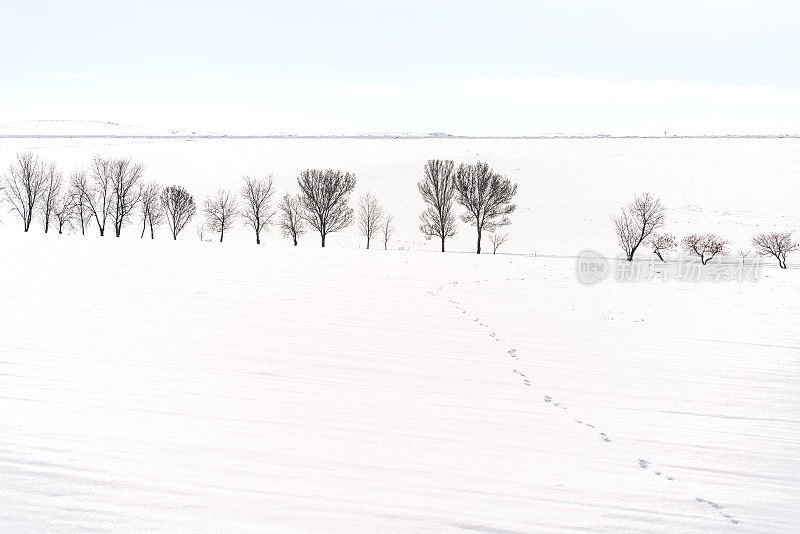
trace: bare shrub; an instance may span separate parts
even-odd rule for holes
[[[490,243],[492,246],[493,254],[496,254],[497,250],[505,243],[507,242],[509,235],[508,233],[497,233],[495,230],[494,232],[490,232],[489,237]]]
[[[752,242],[758,253],[762,255],[773,255],[778,261],[779,267],[783,269],[787,268],[786,260],[789,253],[796,251],[800,249],[800,244],[792,240],[792,232],[769,232],[767,233],[761,233],[757,234],[753,237]]]
[[[719,237],[712,233],[705,234],[692,234],[685,237],[682,241],[684,250],[689,253],[699,257],[704,266],[715,256],[724,253],[729,242],[724,239]]]
[[[666,233],[663,234],[653,233],[648,241],[657,257],[663,262],[667,261],[663,258],[662,253],[666,251],[673,251],[677,248],[677,243],[674,236]]]

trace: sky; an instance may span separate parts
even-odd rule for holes
[[[0,122],[35,120],[94,120],[237,134],[338,134],[401,132],[476,135],[598,134],[627,135],[751,133],[800,133],[800,2],[792,1],[510,1],[439,0],[390,2],[244,1],[0,1]]]

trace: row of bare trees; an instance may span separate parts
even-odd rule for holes
[[[643,246],[649,246],[654,254],[662,261],[666,261],[663,256],[664,252],[677,250],[678,243],[673,235],[657,232],[665,226],[665,209],[660,200],[655,198],[649,192],[636,196],[630,204],[622,208],[620,214],[612,218],[618,243],[624,252],[628,261],[632,261],[637,250]],[[758,233],[750,241],[759,255],[776,257],[780,268],[787,268],[786,260],[789,253],[800,250],[800,244],[792,240],[792,231]],[[730,241],[713,233],[694,233],[684,237],[680,243],[685,252],[698,257],[704,266],[716,256],[727,253]],[[743,257],[747,256],[748,251],[743,250],[738,253]]]
[[[25,232],[29,231],[35,214],[40,214],[45,233],[55,221],[60,234],[69,226],[84,235],[94,221],[102,237],[111,223],[117,238],[136,212],[141,216],[141,238],[149,231],[150,238],[155,238],[156,228],[166,223],[174,240],[196,215],[198,208],[192,195],[183,187],[176,185],[164,187],[154,182],[144,183],[144,165],[129,159],[93,157],[89,170],[79,169],[72,173],[66,182],[55,164],[42,161],[33,153],[18,154],[0,187],[13,212],[22,220]],[[204,219],[201,228],[201,239],[206,230],[219,234],[219,240],[223,241],[226,232],[240,219],[255,232],[256,243],[260,245],[262,235],[275,221],[285,237],[291,238],[296,246],[299,238],[310,227],[318,232],[324,248],[328,234],[350,227],[355,220],[354,210],[349,207],[349,198],[355,187],[356,179],[354,174],[332,169],[306,169],[298,176],[299,194],[285,194],[275,209],[271,205],[275,192],[273,177],[253,178],[245,176],[238,196],[224,189],[205,199],[200,209]],[[373,195],[368,192],[361,198],[357,219],[368,249],[375,235],[382,235],[385,249],[394,231],[392,216],[386,213]]]
[[[460,204],[465,210],[461,217],[462,221],[473,225],[477,232],[477,253],[481,254],[481,239],[484,231],[489,232],[494,253],[507,240],[508,234],[496,234],[497,229],[510,224],[509,215],[515,211],[516,205],[511,202],[517,191],[517,185],[504,176],[493,171],[488,164],[479,161],[474,164],[460,164],[457,168],[452,160],[430,160],[425,164],[423,180],[418,183],[418,189],[427,206],[421,215],[420,231],[429,239],[436,237],[441,240],[441,251],[445,252],[445,240],[456,235],[456,216],[454,212],[454,203]]]

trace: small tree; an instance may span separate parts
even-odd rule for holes
[[[703,265],[706,265],[715,255],[724,253],[729,242],[711,233],[706,234],[692,234],[685,237],[682,241],[683,246],[685,251],[699,257]]]
[[[92,217],[92,212],[88,200],[88,194],[89,187],[86,175],[86,171],[82,169],[74,170],[70,176],[69,183],[69,194],[71,198],[71,202],[74,207],[74,217],[71,222],[76,228],[80,230],[81,234],[85,235],[86,228]]]
[[[173,185],[163,189],[161,193],[161,208],[163,215],[166,220],[174,239],[176,241],[178,235],[192,219],[196,212],[196,205],[192,195],[183,187],[177,185]]]
[[[54,202],[53,212],[57,225],[59,234],[62,234],[65,225],[70,225],[75,216],[74,196],[67,192],[59,195]]]
[[[498,248],[504,244],[508,239],[508,233],[503,233],[491,232],[489,235],[493,250],[493,254],[496,254]]]
[[[792,240],[792,232],[771,232],[767,233],[761,233],[757,234],[753,237],[752,242],[758,253],[762,255],[773,255],[778,261],[779,267],[783,269],[787,268],[786,260],[789,253],[800,250],[800,244]]]
[[[376,198],[371,193],[367,192],[360,198],[358,212],[358,225],[362,235],[366,236],[366,248],[369,249],[371,238],[378,233],[383,217],[383,210]]]
[[[655,233],[650,236],[649,243],[653,249],[653,253],[663,262],[666,262],[662,256],[662,252],[675,250],[677,244],[674,236],[667,234],[659,234]]]
[[[244,203],[241,215],[244,217],[246,224],[254,229],[256,236],[256,243],[260,245],[260,233],[268,226],[276,211],[270,209],[269,202],[274,194],[273,181],[272,175],[265,179],[253,179],[248,176],[244,177],[244,185],[241,192]]]
[[[280,219],[279,223],[283,236],[292,238],[294,247],[298,245],[298,237],[306,231],[305,221],[302,214],[303,207],[299,196],[287,194],[283,196],[278,208],[280,212]]]
[[[57,168],[55,164],[53,163],[44,167],[44,185],[40,209],[45,233],[49,232],[50,223],[59,200],[63,181],[62,174]]]
[[[3,192],[7,201],[11,204],[11,211],[17,214],[22,220],[25,232],[29,231],[33,215],[39,204],[46,188],[46,178],[43,165],[33,153],[29,152],[16,155],[16,161],[9,167],[9,173],[4,182]]]
[[[420,216],[420,231],[429,239],[435,236],[441,240],[441,251],[445,253],[445,239],[456,235],[456,220],[453,211],[453,204],[456,192],[455,181],[454,162],[450,160],[430,160],[425,164],[423,180],[417,184],[420,193],[427,206],[425,210]]]
[[[502,226],[507,226],[510,222],[507,216],[515,211],[517,205],[510,203],[517,191],[517,184],[513,184],[509,179],[495,172],[485,163],[478,162],[474,165],[466,164],[461,164],[456,171],[455,180],[455,186],[458,193],[457,201],[468,211],[462,217],[462,221],[471,223],[477,230],[477,253],[481,254],[481,235],[484,230],[491,232]]]
[[[353,216],[353,209],[348,206],[349,197],[356,185],[356,179],[353,174],[331,169],[324,170],[308,169],[300,173],[297,181],[301,191],[300,197],[303,208],[303,217],[321,235],[321,247],[325,246],[327,234],[344,229],[352,224]]]
[[[387,250],[388,248],[388,243],[395,231],[393,223],[393,217],[388,214],[384,217],[384,220],[381,228],[384,244],[384,249]]]
[[[140,238],[144,237],[148,223],[150,227],[150,237],[154,240],[154,228],[161,224],[164,219],[164,214],[161,201],[162,195],[161,186],[154,182],[142,186],[140,196],[140,208],[142,215],[142,229]]]
[[[636,196],[631,204],[621,210],[620,216],[612,218],[619,244],[625,253],[628,261],[632,261],[635,253],[639,246],[656,230],[663,226],[665,217],[665,210],[659,199],[654,198],[648,193]]]
[[[214,197],[206,197],[203,210],[205,215],[207,228],[214,232],[218,232],[220,236],[219,242],[223,241],[225,230],[230,229],[238,214],[238,205],[235,199],[228,190],[219,190]]]

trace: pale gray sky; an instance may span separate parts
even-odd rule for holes
[[[388,2],[244,1],[208,2],[0,1],[0,83],[0,120],[55,119],[107,120],[157,126],[243,133],[447,132],[461,134],[515,135],[554,132],[572,133],[657,134],[667,129],[675,133],[800,133],[800,2],[792,1],[585,1],[493,1],[446,0]]]

